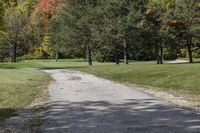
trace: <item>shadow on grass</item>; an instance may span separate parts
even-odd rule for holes
[[[36,106],[31,108],[22,110],[23,109],[16,111],[18,110],[10,109],[0,109],[0,115],[2,119],[1,118],[0,125],[0,133],[36,133],[37,131],[41,125],[43,121],[43,119],[47,110],[47,104],[43,104],[43,105]]]
[[[200,61],[194,61],[196,62],[192,62],[195,63],[200,63]]]
[[[8,66],[1,66],[0,64],[0,69],[15,69],[28,68],[32,69],[31,68],[33,69],[44,70],[62,69],[76,69],[87,68],[90,66],[84,66],[80,67],[82,66],[78,66],[68,67],[69,66],[63,67],[22,67]]]
[[[38,69],[41,70],[48,70],[61,69],[75,69],[88,68],[90,66],[75,66],[73,67],[43,67]]]
[[[0,121],[2,121],[9,117],[17,115],[16,114],[16,110],[11,108],[7,108],[5,109],[0,109]]]

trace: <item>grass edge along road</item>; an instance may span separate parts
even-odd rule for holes
[[[27,70],[19,70],[19,68],[37,68],[56,69],[54,68],[61,69],[70,69],[77,70],[85,72],[96,75],[96,76],[115,81],[120,82],[126,82],[132,84],[136,84],[142,86],[149,86],[157,90],[167,91],[174,94],[179,96],[183,96],[187,100],[196,101],[200,101],[200,85],[199,87],[200,79],[200,64],[196,63],[192,64],[170,64],[158,65],[153,62],[133,62],[128,65],[120,64],[122,65],[116,65],[112,63],[99,63],[95,62],[93,67],[88,66],[84,60],[80,59],[74,59],[70,60],[60,60],[58,63],[53,60],[42,60],[24,61],[16,64],[10,63],[1,63],[0,65],[1,71],[5,70],[14,72],[21,71],[29,71]],[[24,76],[24,80],[29,84],[31,77],[27,72]],[[40,85],[46,80],[42,79],[38,79],[36,85]],[[44,73],[40,72],[39,72],[33,74],[42,74],[41,77],[46,77]],[[25,75],[29,75],[27,78]],[[23,105],[19,108],[24,107]],[[13,84],[8,84],[8,86]],[[14,82],[14,80],[10,82]],[[30,102],[25,103],[31,103]]]
[[[50,76],[47,74],[43,72],[37,70],[19,69],[0,69],[0,121],[2,121],[8,117],[16,115],[16,111],[23,110],[35,100],[35,98],[39,97],[44,93],[43,89],[47,89],[44,86],[45,84],[46,86],[50,79]]]

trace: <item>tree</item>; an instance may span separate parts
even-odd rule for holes
[[[26,37],[26,27],[25,29],[26,21],[26,17],[23,13],[19,11],[14,8],[11,7],[11,8],[6,9],[4,20],[5,20],[6,36],[6,42],[8,45],[10,49],[10,58],[12,62],[16,62],[17,60],[17,55],[19,48],[24,46],[25,45]]]
[[[92,65],[92,49],[94,45],[93,44],[93,35],[92,30],[95,22],[94,21],[95,13],[98,2],[94,0],[71,0],[66,2],[65,2],[60,6],[62,11],[59,15],[59,12],[54,18],[50,27],[51,27],[50,32],[51,32],[53,28],[53,24],[62,26],[62,29],[65,29],[66,31],[61,30],[61,33],[67,33],[66,35],[69,37],[62,37],[64,41],[57,45],[63,45],[68,44],[70,43],[74,48],[78,47],[84,49],[86,54],[87,60],[89,65]],[[51,35],[52,39],[57,38],[56,35]]]
[[[0,31],[3,30],[3,19],[4,11],[3,2],[1,0],[0,5]]]
[[[104,5],[105,9],[105,16],[106,16],[103,30],[106,35],[107,36],[103,36],[106,41],[104,42],[107,42],[108,47],[113,50],[115,56],[115,60],[116,64],[119,64],[120,54],[123,53],[124,63],[128,65],[129,50],[136,42],[132,41],[135,40],[138,36],[138,24],[142,19],[142,10],[144,10],[146,3],[146,1],[140,0],[132,1],[126,0],[122,1],[118,0],[114,0],[110,1],[107,1],[106,5]]]
[[[170,21],[170,26],[171,30],[175,29],[174,34],[176,35],[177,41],[178,39],[180,44],[181,44],[185,42],[186,45],[185,46],[187,47],[188,51],[189,62],[192,63],[193,61],[193,57],[192,52],[193,52],[192,48],[193,44],[193,39],[196,35],[195,31],[197,30],[195,25],[197,24],[195,21],[195,17],[198,16],[199,12],[197,4],[198,2],[198,0],[192,0],[194,1],[186,0],[176,0],[174,6],[175,4],[174,8],[170,8],[172,9],[168,11],[168,15],[167,18],[172,21]],[[181,41],[182,40],[184,41]]]
[[[163,35],[161,29],[163,22],[162,20],[163,16],[163,12],[164,14],[163,10],[162,6],[161,6],[158,4],[154,2],[150,3],[149,2],[148,8],[146,12],[146,20],[147,20],[146,22],[148,26],[149,31],[151,31],[152,35],[152,39],[154,40],[152,40],[154,43],[155,51],[157,60],[157,64],[163,64],[163,41],[162,41],[164,36]]]
[[[49,30],[48,29],[51,45],[49,46],[53,47],[54,51],[55,51],[55,55],[56,61],[57,62],[59,58],[59,54],[61,51],[63,47],[64,46],[65,46],[63,39],[63,32],[62,28],[63,28],[65,27],[61,26],[61,22],[60,24],[58,20],[57,22],[55,18],[52,18],[50,23]]]
[[[163,57],[169,59],[175,58],[178,54],[184,57],[181,51],[187,47],[191,63],[192,61],[193,51],[195,57],[200,56],[200,52],[197,54],[200,48],[199,21],[199,1],[197,0],[192,1],[186,0],[115,0],[103,0],[99,1],[95,0],[39,0],[41,1],[31,0],[22,1],[16,0],[2,0],[0,3],[0,38],[1,58],[8,57],[7,51],[10,51],[14,62],[15,55],[21,58],[27,59],[40,58],[49,58],[55,56],[57,61],[58,58],[75,57],[85,57],[89,65],[92,65],[93,58],[99,61],[114,61],[118,65],[123,58],[125,64],[129,64],[128,59],[137,60],[150,60],[157,59],[157,63],[162,64],[163,62]],[[12,24],[16,21],[16,25]]]

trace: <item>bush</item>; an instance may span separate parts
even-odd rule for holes
[[[198,50],[194,52],[193,55],[194,58],[200,58],[200,50]]]
[[[180,52],[180,57],[185,58],[186,58],[188,53],[187,54],[187,49],[183,48],[185,49],[181,49]]]
[[[174,51],[169,51],[166,49],[164,49],[163,54],[163,58],[166,60],[174,60],[178,58],[177,53]]]
[[[102,52],[99,51],[95,53],[94,56],[94,60],[98,61],[99,62],[111,62],[115,60],[114,57],[114,55],[110,52],[106,51]]]

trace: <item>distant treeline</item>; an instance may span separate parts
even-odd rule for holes
[[[41,59],[54,58],[57,60],[60,58],[68,58],[81,57],[86,59],[91,66],[94,59],[101,62],[112,61],[119,65],[120,60],[123,60],[125,64],[128,64],[128,60],[157,60],[157,64],[163,64],[163,59],[170,60],[180,57],[188,57],[190,62],[193,62],[193,57],[200,58],[200,0],[112,0],[27,0],[2,0],[0,4],[0,60],[16,62],[17,60],[28,59]]]

